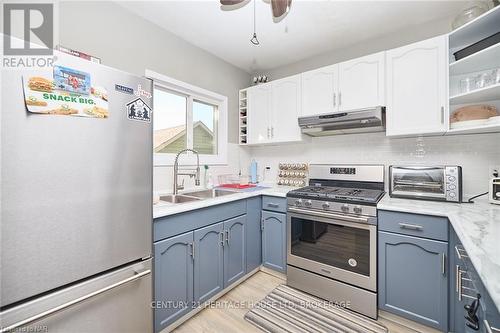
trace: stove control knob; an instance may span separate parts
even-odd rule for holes
[[[308,200],[304,202],[305,206],[309,207],[312,206],[312,201],[310,200]]]
[[[343,204],[345,205],[342,205],[341,210],[344,212],[348,212],[349,210],[349,206],[347,204]]]
[[[330,204],[327,202],[326,202],[322,204],[322,206],[324,210],[328,210],[330,208]]]
[[[299,199],[295,201],[295,206],[301,206],[302,205],[302,201],[303,200]]]
[[[353,210],[354,210],[354,213],[359,214],[363,213],[362,212],[362,208],[359,206],[355,206]]]

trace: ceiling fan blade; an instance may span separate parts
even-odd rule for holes
[[[251,1],[252,0],[220,0],[221,8],[221,10],[225,11],[229,11],[238,9],[243,7]]]
[[[292,0],[271,0],[271,5],[273,20],[276,23],[280,22],[289,12],[290,10]]]

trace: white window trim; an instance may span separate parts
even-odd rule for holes
[[[213,165],[227,165],[228,145],[228,100],[227,96],[221,95],[199,87],[180,81],[148,69],[146,69],[145,76],[153,80],[153,85],[161,87],[168,90],[191,96],[195,99],[217,105],[218,109],[218,114],[217,145],[217,155],[210,155],[200,154],[200,164]],[[174,164],[175,154],[158,153],[154,153],[154,166],[171,166]],[[196,158],[191,155],[182,156],[182,165],[188,164],[193,165],[196,163]],[[193,125],[189,123],[193,119],[188,119],[188,127]],[[155,112],[154,107],[154,97],[153,100],[153,113]]]

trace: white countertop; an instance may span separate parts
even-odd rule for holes
[[[500,205],[494,205],[489,203],[487,199],[483,198],[477,198],[473,204],[464,203],[460,204],[391,198],[387,194],[377,205],[378,209],[439,216],[443,216],[448,218],[482,281],[500,312]]]
[[[211,206],[230,202],[249,198],[261,195],[266,195],[286,198],[286,193],[295,188],[284,186],[271,186],[273,187],[264,188],[257,190],[253,189],[249,191],[243,190],[233,190],[237,193],[234,194],[196,201],[194,201],[178,204],[174,204],[161,201],[153,206],[153,218],[158,218],[180,213],[203,208]]]
[[[476,199],[474,204],[463,203],[459,204],[428,201],[391,198],[386,194],[377,205],[378,209],[448,217],[455,231],[487,290],[500,312],[500,205],[489,204],[487,199],[481,198]],[[233,195],[228,195],[215,198],[179,204],[174,204],[163,202],[154,205],[152,217],[157,218],[198,209],[261,195],[277,196],[285,198],[287,192],[294,188],[279,186],[272,187],[248,192],[240,191]]]

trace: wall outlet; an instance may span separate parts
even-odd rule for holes
[[[490,165],[489,167],[489,171],[488,176],[491,178],[496,177],[500,177],[500,165]],[[496,176],[494,175],[497,174]]]

